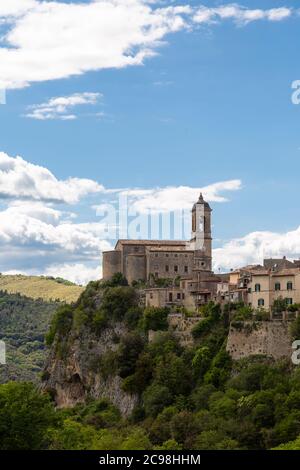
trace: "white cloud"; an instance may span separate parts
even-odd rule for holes
[[[52,213],[51,209],[45,206],[45,215],[41,212],[26,211],[26,206],[19,205],[7,208],[0,213],[0,244],[10,244],[13,246],[23,246],[26,252],[26,245],[35,245],[37,249],[41,249],[47,251],[64,250],[65,253],[76,254],[82,256],[86,256],[95,258],[99,256],[100,248],[108,249],[110,245],[107,241],[103,240],[105,227],[102,223],[73,223],[67,220],[62,219],[59,224],[56,214]]]
[[[86,265],[82,263],[69,264],[66,263],[62,264],[55,264],[48,267],[47,268],[44,275],[63,278],[80,285],[86,285],[89,281],[94,280],[99,280],[102,276],[102,270],[100,264],[95,267]]]
[[[70,203],[75,203],[88,194],[97,193],[105,189],[96,182],[90,179],[70,178],[66,180],[58,180],[47,168],[29,163],[20,157],[13,158],[0,151],[0,197],[5,198],[14,198],[61,202]]]
[[[190,209],[199,196],[201,191],[208,202],[224,202],[228,199],[222,194],[227,192],[240,190],[242,184],[240,180],[230,180],[228,181],[218,182],[199,188],[184,186],[147,189],[128,189],[120,191],[120,193],[127,196],[130,202],[130,206],[134,211],[144,213],[149,211],[158,212],[164,212],[175,211],[179,209]]]
[[[214,269],[228,270],[247,265],[252,264],[262,263],[264,258],[279,257],[287,256],[293,259],[299,258],[300,252],[300,226],[296,229],[285,233],[278,233],[262,231],[250,233],[242,238],[234,239],[226,243],[221,247],[214,250],[213,256],[214,258]]]
[[[83,105],[96,105],[99,101],[99,100],[103,95],[99,93],[83,92],[85,93],[77,93],[69,96],[52,98],[48,102],[36,105],[33,105],[28,108],[29,112],[24,117],[32,118],[38,120],[52,120],[56,119],[63,120],[73,120],[77,118],[76,114],[69,112],[75,107]]]
[[[34,0],[1,0],[0,5],[0,18],[13,17],[19,16],[25,13],[32,8],[37,6],[37,2]]]
[[[179,31],[185,27],[184,14],[190,12],[190,7],[173,7],[157,8],[141,0],[100,0],[84,3],[44,2],[36,2],[36,6],[17,19],[5,37],[6,45],[0,48],[0,88],[14,88],[23,87],[33,82],[65,78],[90,71],[111,68],[120,68],[132,65],[141,65],[146,57],[151,57],[161,44],[161,40],[169,33]]]
[[[190,30],[197,24],[209,23],[230,19],[238,23],[245,24],[251,21],[263,19],[271,21],[279,21],[291,15],[293,10],[285,7],[266,10],[258,9],[247,9],[235,4],[211,8],[203,6],[193,7],[189,5],[177,6],[164,6],[159,2],[148,0],[91,0],[84,3],[69,3],[54,1],[9,0],[0,7],[0,17],[10,17],[10,27],[2,41],[0,49],[0,88],[18,88],[26,86],[31,83],[64,78],[92,71],[111,68],[120,68],[142,64],[146,58],[155,55],[159,47],[163,45],[167,35],[186,29]],[[17,16],[12,20],[12,14]]]
[[[277,21],[283,20],[291,16],[293,12],[293,9],[285,7],[275,8],[263,10],[264,9],[249,9],[237,4],[230,4],[212,8],[201,6],[197,9],[193,19],[197,23],[202,24],[213,23],[218,21],[231,19],[239,24],[246,24],[251,22],[260,20]]]

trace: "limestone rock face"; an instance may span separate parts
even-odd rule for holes
[[[58,407],[72,407],[78,403],[83,403],[89,398],[99,399],[106,398],[118,408],[124,417],[129,415],[138,402],[138,396],[125,393],[121,387],[122,379],[109,369],[105,374],[100,366],[106,356],[113,353],[118,347],[116,340],[126,333],[126,329],[122,323],[116,323],[114,327],[106,328],[98,337],[87,328],[83,330],[78,334],[73,331],[65,338],[56,338],[52,346],[43,374],[42,390],[49,391],[54,397]],[[57,353],[63,348],[64,353]]]

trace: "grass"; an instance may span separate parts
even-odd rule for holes
[[[76,285],[68,285],[58,281],[44,277],[19,275],[0,275],[0,291],[6,291],[13,294],[16,293],[35,299],[43,299],[44,301],[57,300],[64,301],[68,303],[75,302],[83,291],[83,287]]]

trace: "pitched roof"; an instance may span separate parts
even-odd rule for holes
[[[187,245],[187,241],[181,240],[141,240],[123,239],[119,239],[116,244],[115,249],[119,245],[131,245],[156,246],[160,247],[167,246],[180,246],[182,247]]]
[[[295,264],[284,257],[285,258],[281,258],[277,259],[276,258],[266,259],[264,261],[264,267],[267,269],[278,270],[291,268],[295,268]]]

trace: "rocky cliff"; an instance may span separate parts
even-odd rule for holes
[[[98,293],[91,296],[88,303],[85,298],[80,299],[79,303],[65,311],[56,321],[59,327],[55,334],[42,376],[42,390],[50,391],[58,407],[71,407],[79,403],[83,403],[90,399],[96,399],[105,398],[118,407],[123,416],[128,416],[132,411],[138,402],[138,396],[124,392],[121,387],[122,379],[114,368],[116,353],[121,340],[128,331],[123,321],[117,321],[105,322],[101,329],[96,332],[92,325],[91,321],[95,319],[101,310],[101,298]],[[82,318],[78,327],[78,314]]]

